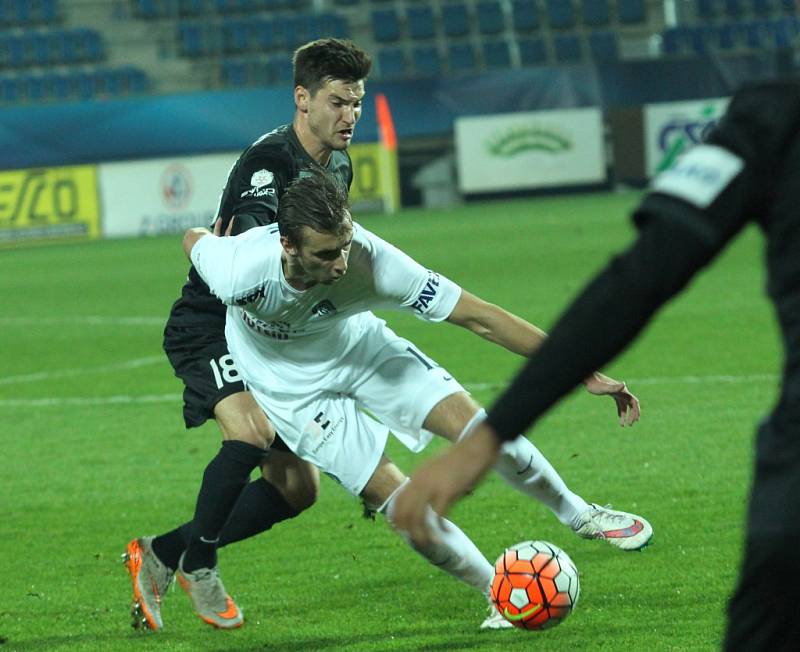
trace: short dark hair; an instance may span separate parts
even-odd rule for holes
[[[324,38],[307,43],[296,50],[293,55],[294,85],[304,86],[313,96],[328,80],[342,80],[348,82],[355,82],[366,78],[370,72],[372,63],[371,58],[351,41],[332,38]]]
[[[346,194],[332,175],[319,166],[301,172],[300,176],[291,183],[280,199],[277,214],[277,220],[280,234],[286,237],[293,246],[302,246],[302,231],[304,226],[321,233],[328,233],[339,236],[352,224]]]

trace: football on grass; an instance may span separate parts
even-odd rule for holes
[[[578,573],[575,565],[565,552],[553,544],[542,541],[527,541],[506,549],[495,563],[495,574],[491,588],[491,597],[499,612],[515,626],[523,629],[538,630],[554,626],[562,622],[571,612],[579,599],[580,589]]]

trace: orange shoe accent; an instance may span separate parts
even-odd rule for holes
[[[221,618],[230,619],[235,618],[238,614],[238,608],[229,596],[225,599],[227,600],[226,604],[227,608],[225,612],[218,612],[218,614]]]
[[[147,622],[149,629],[158,631],[159,627],[153,616],[147,608],[144,600],[138,585],[138,576],[141,568],[142,560],[142,551],[137,538],[127,543],[125,565],[131,579],[134,596],[132,604],[132,608],[138,607]],[[153,587],[159,601],[160,599],[154,586]]]

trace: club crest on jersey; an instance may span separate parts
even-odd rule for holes
[[[435,273],[429,270],[428,273],[428,281],[420,294],[412,305],[412,308],[421,314],[425,313],[433,299],[434,299],[438,292],[440,284],[440,277],[438,273]]]
[[[326,299],[321,301],[312,307],[311,312],[315,315],[321,317],[332,315],[337,313],[337,309],[331,301]]]
[[[266,186],[272,183],[274,179],[274,175],[270,170],[262,169],[255,172],[252,176],[250,182],[251,186],[256,187],[261,187]]]

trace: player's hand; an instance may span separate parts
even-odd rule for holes
[[[408,534],[415,545],[424,546],[431,542],[432,534],[429,525],[429,507],[443,518],[455,503],[471,490],[494,464],[499,454],[501,442],[492,429],[484,422],[477,425],[471,434],[455,444],[448,450],[424,463],[412,476],[410,481],[397,496],[392,515],[393,526]]]
[[[213,234],[218,237],[222,235],[222,225],[223,221],[222,217],[218,217],[214,224]],[[232,216],[224,233],[224,236],[230,236],[232,232],[233,224],[236,216]]]
[[[614,399],[621,426],[630,426],[640,419],[640,408],[639,401],[628,389],[624,382],[617,381],[596,371],[584,381],[588,391],[595,395],[609,395]]]

